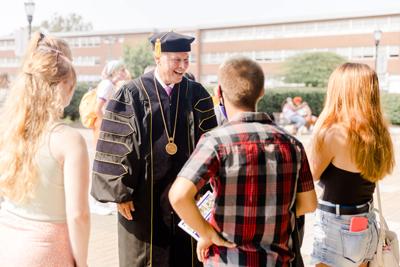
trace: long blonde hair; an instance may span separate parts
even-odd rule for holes
[[[76,84],[76,75],[71,62],[71,52],[66,42],[60,39],[44,35],[40,33],[34,33],[23,61],[21,72],[12,87],[3,111],[0,126],[0,146],[1,150],[0,161],[0,194],[16,202],[21,202],[32,197],[38,178],[38,167],[35,159],[38,148],[43,140],[44,131],[62,117],[65,101],[62,97],[66,94],[57,85],[67,79],[73,79]]]
[[[345,128],[347,132],[347,142],[350,148],[352,159],[364,178],[372,182],[375,182],[381,179],[386,175],[392,172],[394,165],[394,156],[392,140],[389,133],[387,124],[383,118],[380,101],[380,96],[378,78],[375,72],[368,65],[356,63],[345,63],[337,68],[331,75],[329,79],[325,105],[315,127],[315,137],[313,143],[313,148],[316,153],[320,150],[327,130],[334,125],[339,125]]]

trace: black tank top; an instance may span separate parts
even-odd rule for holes
[[[363,204],[373,199],[373,193],[375,189],[375,183],[370,182],[363,178],[360,173],[356,173],[347,171],[336,167],[331,163],[329,165],[322,174],[320,178],[320,183],[323,188],[323,194],[322,199],[329,202],[337,204],[346,205],[358,205]]]

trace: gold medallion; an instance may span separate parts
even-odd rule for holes
[[[172,155],[176,154],[177,150],[177,145],[173,142],[170,141],[165,147],[166,152],[170,155]]]
[[[178,111],[179,107],[180,87],[180,83],[178,89],[178,93],[176,103],[176,108],[174,125],[172,133],[172,137],[169,133],[167,124],[165,118],[158,90],[155,75],[154,78],[154,87],[155,87],[158,99],[161,109],[160,108],[162,120],[164,125],[165,132],[168,139],[168,142],[165,147],[167,154],[172,155],[176,154],[178,149],[176,144],[174,142],[176,130]]]

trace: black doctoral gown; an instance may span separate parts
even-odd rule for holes
[[[122,87],[109,102],[103,119],[93,167],[92,195],[100,202],[120,202],[133,201],[135,210],[132,214],[133,220],[129,222],[119,214],[118,219],[119,252],[120,266],[198,266],[195,250],[196,242],[177,226],[179,219],[172,209],[168,199],[168,192],[179,171],[189,157],[201,135],[217,125],[211,97],[200,84],[185,78],[179,84],[175,84],[170,97],[154,77],[154,72],[149,72]],[[165,148],[168,141],[165,125],[166,125],[171,138],[175,127],[175,136],[174,141],[178,148],[175,155],[167,154]],[[162,118],[161,109],[163,109],[165,117],[165,124]],[[157,89],[161,100],[157,98]]]

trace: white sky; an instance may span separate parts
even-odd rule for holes
[[[149,0],[34,0],[36,6],[32,25],[38,25],[41,21],[51,18],[54,13],[65,15],[73,12],[83,16],[85,22],[91,22],[96,30],[111,30],[145,28],[165,28],[170,29],[174,28],[233,23],[242,23],[258,21],[284,20],[291,18],[297,18],[330,17],[338,15],[360,15],[373,12],[400,12],[400,0],[244,0]],[[27,25],[27,21],[24,8],[24,0],[0,0],[0,36],[12,33],[16,29]]]

